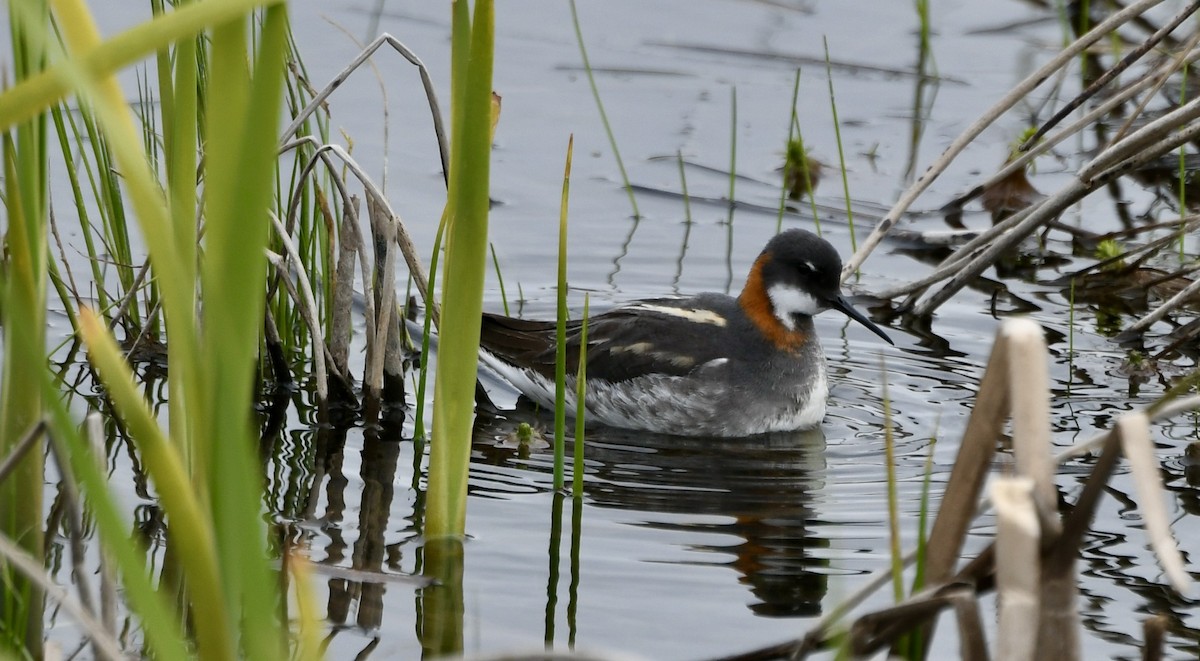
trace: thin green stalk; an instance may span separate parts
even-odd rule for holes
[[[565,402],[566,356],[567,340],[566,335],[567,313],[567,236],[569,189],[573,149],[573,134],[568,143],[560,205],[557,282],[557,302],[555,404],[554,473],[553,487],[557,492],[564,487],[563,467],[565,452]]]
[[[620,155],[616,140],[602,102],[586,50],[576,8],[575,1],[571,0],[570,5],[574,30],[580,50],[582,60],[589,84],[618,167],[624,186],[629,198],[635,219],[641,218],[634,193],[622,159]]]
[[[850,234],[852,252],[857,251],[857,246],[853,214],[847,174],[843,143],[840,131],[840,121],[838,117],[827,38],[823,38],[827,77],[833,122],[838,151],[839,163],[839,169],[841,176],[846,206],[847,217]]]
[[[496,252],[494,247],[494,243],[489,242],[489,246],[493,264],[497,278],[505,316],[510,316],[510,311],[505,289],[503,277]]]
[[[807,150],[804,141],[798,118],[798,95],[802,69],[797,68],[794,79],[790,111],[787,140],[785,144],[785,161],[782,173],[782,181],[777,219],[776,232],[782,231],[783,218],[786,211],[786,201],[793,184],[790,180],[793,174],[792,168],[799,168],[808,199],[815,229],[819,237],[822,233],[820,217],[815,200],[815,188]]]
[[[889,530],[894,598],[898,604],[904,599],[903,574],[903,554],[901,543],[899,526],[898,487],[895,464],[895,453],[892,415],[885,362],[881,357],[882,393],[884,416],[885,463],[887,485],[887,497],[889,520]]]
[[[424,413],[430,343],[430,339],[432,331],[432,315],[427,308],[424,320],[419,371],[414,419],[414,440],[422,443],[426,436],[424,425]],[[443,237],[446,224],[446,216],[444,213],[434,237],[434,245],[431,259],[425,301],[435,301],[435,287]]]
[[[782,174],[783,182],[781,186],[780,200],[777,218],[776,233],[781,232],[783,219],[786,209],[786,202],[788,194],[787,150],[791,147],[794,138],[794,134],[798,132],[798,118],[797,114],[798,94],[801,73],[801,69],[797,68],[794,79],[791,107],[788,125],[788,133],[785,145],[785,166]],[[814,213],[818,236],[820,233],[819,220]],[[803,144],[801,140],[801,149],[803,149]],[[808,166],[805,164],[805,172]]]
[[[927,566],[926,557],[926,552],[928,540],[928,521],[931,508],[931,491],[933,468],[934,452],[937,442],[938,429],[940,425],[940,419],[935,425],[934,432],[930,439],[929,451],[926,457],[922,485],[919,516],[917,530],[916,559],[914,567],[914,575],[909,594],[915,594],[921,591],[925,585],[925,575]],[[920,653],[924,648],[921,631],[917,630],[908,634],[908,645],[909,653],[907,658],[920,658]]]
[[[462,537],[465,528],[467,479],[469,465],[482,308],[482,295],[487,251],[492,105],[494,10],[491,0],[476,0],[472,19],[465,0],[455,0],[452,5],[451,104],[451,147],[448,202],[450,212],[447,229],[440,350],[435,384],[433,436],[430,452],[425,534],[427,538]]]
[[[586,376],[588,337],[588,322],[590,307],[590,295],[585,294],[584,304],[580,330],[580,342],[579,358],[576,375],[576,393],[575,432],[573,462],[573,482],[572,489],[573,497],[577,499],[582,498],[583,492],[586,404]]]
[[[170,85],[159,94],[165,101],[162,111],[166,153],[167,192],[175,245],[184,279],[193,282],[197,279],[197,248],[195,211],[197,207],[197,179],[200,109],[197,39],[185,38],[176,43],[173,58],[167,56],[165,49],[159,54],[160,84]],[[169,397],[168,402],[172,438],[183,442],[185,462],[194,479],[201,479],[200,462],[192,445],[187,443],[189,418],[186,397]],[[186,387],[183,382],[184,367],[179,363],[185,355],[171,350],[168,354],[168,379],[172,393]],[[183,303],[195,310],[195,288],[178,293],[188,297]],[[174,80],[169,74],[172,59],[174,63]]]
[[[794,121],[796,121],[795,132],[796,140],[800,151],[802,155],[800,162],[801,171],[808,191],[807,195],[817,235],[821,236],[821,228],[820,217],[815,200],[815,187],[811,170],[809,166],[810,163],[804,141],[802,131],[798,123],[798,118],[794,116]]]
[[[737,143],[737,96],[736,87],[731,87],[731,122],[729,184],[728,203],[729,204],[727,222],[732,225],[735,203],[736,163]]]
[[[919,25],[919,36],[920,46],[922,51],[928,52],[930,40],[930,0],[916,0],[915,7],[918,15]]]
[[[96,306],[106,313],[111,304],[106,289],[99,284],[104,282],[102,267],[103,261],[96,249],[92,231],[86,230],[92,226],[84,191],[77,171],[81,168],[85,170],[95,192],[92,167],[82,150],[76,160],[71,149],[71,136],[77,144],[83,144],[83,139],[73,115],[63,104],[57,104],[50,110],[55,125],[57,141],[61,150],[74,202],[74,211],[80,227],[85,230],[80,232],[84,242],[93,283],[96,284]],[[86,112],[81,108],[80,113]]]

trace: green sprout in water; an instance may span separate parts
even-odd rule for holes
[[[787,145],[784,168],[784,178],[789,198],[793,200],[798,200],[813,192],[819,183],[824,165],[821,162],[809,156],[802,141],[798,139],[791,139]]]
[[[1037,133],[1039,127],[1033,126],[1028,127],[1010,143],[1010,149],[1007,161],[1011,161],[1020,157],[1024,151],[1031,149],[1033,145],[1026,146],[1026,143],[1034,137]],[[1026,167],[1030,174],[1036,174],[1036,170],[1035,161],[1031,160]]]
[[[516,432],[516,439],[519,445],[527,447],[531,444],[533,437],[533,428],[528,422],[523,422],[518,425]]]
[[[1125,264],[1123,259],[1117,259],[1126,253],[1125,247],[1119,242],[1113,239],[1107,239],[1100,242],[1095,249],[1095,256],[1099,261],[1117,260],[1105,266],[1105,270],[1118,270],[1124,268]]]
[[[528,422],[523,422],[518,425],[516,432],[516,438],[518,449],[518,456],[522,459],[528,459],[530,455],[534,434],[534,429]]]

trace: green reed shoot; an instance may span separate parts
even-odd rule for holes
[[[797,123],[795,127],[795,139],[788,142],[784,168],[787,179],[784,192],[794,194],[797,186],[803,190],[803,194],[807,197],[814,222],[819,232],[820,225],[819,214],[815,200],[815,188],[818,182],[820,171],[820,164],[810,157],[805,146],[800,128]],[[799,175],[799,181],[792,180]]]
[[[889,535],[892,576],[893,596],[896,603],[901,603],[905,597],[903,579],[904,559],[900,529],[900,515],[898,501],[898,481],[896,470],[895,437],[888,383],[886,376],[886,364],[881,355],[882,395],[884,414],[885,462]],[[922,518],[926,515],[928,504],[926,491],[923,497],[922,506]],[[908,648],[911,642],[903,639],[897,648],[904,650]],[[919,658],[910,654],[907,658]],[[923,532],[924,518],[921,523]]]
[[[914,565],[914,575],[909,594],[916,594],[925,587],[926,559],[926,552],[928,541],[928,522],[931,511],[931,492],[934,454],[940,422],[940,418],[931,437],[924,467],[917,528],[916,551],[916,559]],[[907,637],[907,653],[906,658],[919,659],[924,648],[921,630],[917,629],[910,632]]]
[[[570,178],[573,153],[573,135],[570,135],[568,143],[560,205],[557,269],[556,342],[554,457],[554,477],[553,486],[556,492],[564,487],[563,467],[565,455],[565,417],[566,413],[565,394],[567,334],[566,327],[568,319],[567,302],[567,237]]]
[[[48,203],[47,128],[46,116],[41,108],[17,126],[5,125],[2,141],[4,203],[7,217],[4,267],[1,271],[0,323],[3,327],[3,366],[0,381],[0,460],[6,459],[28,431],[34,427],[42,416],[42,396],[39,389],[21,386],[32,375],[45,373],[46,280]],[[0,532],[36,558],[43,559],[43,532],[42,527],[44,454],[39,444],[25,454],[16,470],[0,486]],[[40,588],[0,560],[0,625],[5,635],[0,636],[0,656],[42,656],[43,598]],[[12,27],[13,65],[18,84],[33,77],[45,66],[47,56],[44,35],[49,31],[48,10],[44,4],[9,4],[9,17]]]
[[[452,5],[451,85],[451,144],[442,317],[434,403],[433,440],[430,451],[425,537],[461,537],[465,528],[467,481],[474,410],[483,286],[487,251],[492,105],[492,80],[494,47],[494,8],[491,0],[476,0],[473,17],[465,0],[455,0]]]
[[[930,17],[930,0],[915,0],[915,8],[917,12],[919,24],[919,32],[920,50],[923,52],[931,52],[930,45],[930,34],[931,30]]]
[[[895,444],[890,397],[886,375],[886,364],[881,356],[882,400],[884,411],[885,465],[887,485],[887,499],[890,543],[894,597],[897,603],[904,599],[903,576],[903,553],[901,543],[899,526],[898,487],[895,463]]]
[[[735,204],[736,165],[737,143],[737,96],[736,87],[731,87],[731,123],[730,146],[729,184],[728,201],[728,215],[727,222],[732,224]]]
[[[807,195],[816,233],[821,236],[820,216],[815,201],[815,192],[816,182],[819,172],[814,172],[811,166],[815,161],[809,158],[798,119],[798,95],[802,70],[797,68],[794,80],[790,111],[788,134],[785,149],[785,158],[776,231],[781,231],[784,214],[786,210],[786,200],[789,195],[795,196],[796,190],[803,190]],[[797,173],[801,179],[795,181]]]
[[[841,176],[849,228],[852,251],[857,251],[857,247],[853,213],[846,169],[846,164],[834,89],[833,79],[827,39],[823,38],[825,61],[834,131],[838,149],[839,169]]]
[[[81,227],[93,226],[89,218],[85,194],[79,172],[84,171],[91,178],[91,166],[81,153],[77,160],[71,148],[72,136],[78,138],[79,135],[74,115],[60,103],[51,107],[51,116],[54,122],[56,139],[61,151],[74,204],[75,213],[78,214]],[[85,242],[85,251],[88,256],[93,283],[102,283],[101,261],[95,247],[95,242],[90,231],[85,231],[80,233]],[[104,287],[97,285],[95,289],[96,305],[107,314],[110,304],[107,293]],[[73,328],[75,324],[75,301],[66,299],[60,290],[60,298],[71,319]],[[64,268],[69,271],[69,266],[64,263]],[[68,133],[68,122],[71,129]]]
[[[432,313],[427,308],[424,320],[421,347],[420,366],[416,396],[416,409],[414,415],[414,440],[423,441],[426,436],[424,425],[424,411],[430,349],[430,341],[432,330]],[[427,290],[425,294],[425,301],[435,301],[435,288],[442,242],[446,225],[446,217],[444,213],[434,237],[434,245],[431,257]]]
[[[797,109],[799,84],[800,80],[801,70],[797,68],[794,79],[791,107],[791,111],[788,123],[788,134],[784,149],[790,149],[795,133],[798,129]],[[781,186],[780,199],[777,217],[776,233],[782,232],[783,217],[786,211],[788,191],[788,174],[786,168],[786,153],[783,174],[783,182]],[[817,224],[817,232],[820,236],[819,220],[813,214]],[[800,147],[803,152],[802,141]]]
[[[575,431],[573,462],[573,476],[572,493],[574,498],[579,499],[583,494],[584,460],[586,408],[585,400],[586,396],[586,373],[588,346],[588,324],[590,308],[590,296],[585,293],[583,312],[580,329],[580,344],[579,357],[576,376],[576,394]]]
[[[598,111],[617,164],[623,183],[631,204],[634,219],[641,217],[633,190],[617,145],[616,139],[602,102],[591,65],[588,57],[574,0],[570,2],[573,25],[583,64],[590,88],[597,105]]]
[[[489,246],[493,264],[499,286],[505,316],[510,316],[510,311],[508,302],[502,273],[493,243],[489,242]]]

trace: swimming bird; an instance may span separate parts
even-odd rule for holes
[[[739,297],[709,292],[686,298],[659,298],[633,302],[588,318],[585,391],[586,420],[616,427],[687,436],[744,437],[762,433],[806,429],[819,425],[825,415],[828,392],[825,357],[815,333],[813,316],[827,309],[839,310],[892,344],[892,340],[842,296],[839,280],[842,262],[833,245],[805,229],[790,229],[772,237],[754,262]],[[481,360],[538,405],[553,409],[555,397],[556,322],[513,318],[485,312],[481,328]],[[567,323],[567,413],[575,413],[575,372],[579,361],[581,320]]]

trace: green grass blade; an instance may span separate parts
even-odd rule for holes
[[[801,69],[797,68],[794,79],[790,114],[789,119],[787,140],[785,144],[785,150],[790,149],[798,123],[797,112],[798,97]],[[785,166],[782,172],[782,179],[783,183],[781,187],[779,207],[777,216],[776,233],[781,232],[783,219],[786,209],[789,184],[787,168],[787,155],[785,151]],[[819,220],[817,220],[817,233],[820,234],[819,227]],[[810,186],[810,198],[812,192]]]
[[[731,87],[730,112],[731,119],[730,134],[730,156],[729,177],[728,210],[727,222],[732,224],[735,207],[735,186],[737,177],[736,173],[737,137],[737,94],[736,87]]]
[[[566,336],[567,310],[567,238],[569,187],[573,148],[573,135],[569,138],[560,206],[557,270],[557,306],[555,386],[554,470],[553,486],[556,491],[562,489],[564,485],[565,430],[566,406],[565,402],[566,356],[567,340]]]
[[[160,54],[160,80],[169,84],[169,94],[159,93],[170,103],[165,103],[162,110],[168,199],[175,246],[183,281],[196,281],[197,241],[196,215],[197,201],[197,174],[199,139],[198,120],[200,113],[198,93],[198,60],[196,39],[184,37],[175,47],[172,59]],[[185,441],[190,437],[187,426],[192,418],[187,411],[187,397],[169,397],[171,437],[184,442],[186,464],[194,477],[202,477],[192,446]],[[180,362],[188,356],[183,352],[169,351],[168,356],[168,376],[172,392],[183,392],[183,375],[190,371]],[[195,288],[187,290],[185,305],[195,310]],[[175,61],[174,82],[169,74],[171,59]]]
[[[846,164],[843,143],[840,130],[840,121],[838,115],[833,83],[833,78],[827,40],[823,38],[828,85],[833,123],[838,150],[839,164],[850,234],[852,252],[857,251],[857,246],[853,213],[846,169]]]
[[[432,312],[427,308],[424,319],[420,363],[416,399],[416,408],[414,416],[414,440],[421,443],[426,437],[424,425],[424,411],[429,359],[430,339],[432,331]],[[443,213],[434,240],[434,245],[431,259],[425,301],[435,301],[435,288],[442,243],[448,214]]]
[[[886,366],[881,360],[881,371],[884,376],[882,383],[883,404],[884,412],[885,460],[888,516],[894,598],[899,604],[904,598],[903,577],[903,554],[899,528],[898,487],[895,463],[895,440],[893,431],[892,416],[886,371]]]
[[[511,316],[505,288],[503,276],[495,249],[494,244],[489,241],[489,247],[493,265],[496,274],[502,302],[505,316]]]
[[[584,68],[603,125],[621,176],[623,184],[629,198],[635,220],[641,217],[632,186],[629,180],[616,140],[601,99],[586,49],[576,8],[575,1],[571,0],[570,4],[573,26],[579,47]]]

